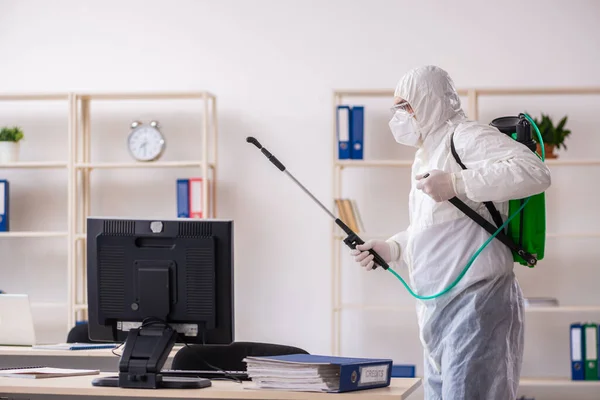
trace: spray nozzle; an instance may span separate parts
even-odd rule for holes
[[[258,140],[253,137],[250,136],[246,138],[246,141],[255,145],[280,171],[285,171],[285,166],[274,156],[265,148],[263,148],[261,144],[258,141]]]
[[[246,138],[246,141],[253,144],[260,149],[262,149],[262,145],[258,142],[258,140],[253,137],[250,136]]]

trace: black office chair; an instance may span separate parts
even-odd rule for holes
[[[215,367],[226,371],[246,371],[246,363],[242,360],[248,356],[271,356],[293,354],[309,354],[307,351],[293,346],[274,344],[255,342],[235,342],[229,345],[195,345],[185,346],[178,351],[173,360],[171,370],[190,370],[213,371]]]
[[[97,343],[94,341],[90,340],[88,332],[88,323],[84,322],[76,325],[69,331],[67,338],[67,343]]]

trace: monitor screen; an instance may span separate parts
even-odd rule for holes
[[[184,336],[186,343],[213,344],[228,344],[234,341],[233,284],[233,221],[177,218],[169,220],[145,219],[96,218],[91,216],[87,221],[87,252],[89,331],[90,340],[120,342],[125,340],[130,329],[139,328],[144,321],[164,321]]]

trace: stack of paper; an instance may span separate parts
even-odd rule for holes
[[[99,374],[99,370],[73,369],[42,367],[25,367],[27,368],[11,369],[0,369],[0,377],[25,378],[29,378],[36,379],[43,378],[62,377],[71,376],[94,375]]]
[[[247,365],[247,372],[249,376],[259,389],[279,389],[305,391],[337,391],[339,388],[340,367],[333,365],[307,365],[291,363],[281,363],[269,360],[260,360],[250,357],[246,359]]]
[[[385,386],[389,385],[391,372],[391,360],[360,359],[300,354],[268,357],[248,357],[244,359],[247,365],[247,373],[255,386],[249,388],[286,390],[295,391],[328,392],[341,392]]]

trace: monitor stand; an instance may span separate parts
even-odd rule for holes
[[[164,388],[181,389],[202,388],[211,386],[211,381],[205,378],[191,377],[164,376],[160,373],[176,341],[177,332],[169,326],[159,324],[130,330],[126,339],[124,350],[119,363],[119,375],[97,378],[92,381],[92,385],[126,388],[139,388],[153,389]]]

